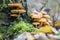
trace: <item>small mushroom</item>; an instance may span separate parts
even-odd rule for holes
[[[36,13],[34,13],[34,15],[33,13],[31,17],[34,18],[41,18],[42,16],[42,14]]]
[[[34,21],[39,21],[41,19],[39,18],[34,18]]]
[[[52,21],[48,19],[48,22],[51,23],[52,23]]]
[[[39,13],[44,15],[48,13],[47,12],[43,11],[42,11]]]
[[[33,22],[32,24],[36,25],[41,23],[37,22]]]
[[[45,24],[49,24],[48,20],[46,18],[42,18],[38,21]]]
[[[18,3],[14,3],[12,4],[8,4],[9,7],[14,7],[23,8],[22,4]]]
[[[34,14],[35,13],[30,13],[30,16],[33,16]]]
[[[30,14],[31,18],[40,18],[44,15],[41,14],[37,11],[34,11]]]
[[[46,25],[49,25],[49,22],[45,22]]]
[[[19,15],[15,14],[10,14],[10,16],[14,16],[17,17]]]
[[[43,15],[44,18],[50,18],[50,16],[48,15]]]
[[[32,16],[32,18],[38,18],[38,19],[42,17],[38,16]]]
[[[26,10],[11,10],[12,13],[22,13],[26,12]]]
[[[41,24],[38,22],[33,22],[32,24],[36,26],[37,29],[39,27],[37,25]]]
[[[46,18],[42,18],[38,21],[41,22],[47,22],[47,19]]]

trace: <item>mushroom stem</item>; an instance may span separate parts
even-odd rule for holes
[[[37,29],[37,25],[36,23],[36,27]]]

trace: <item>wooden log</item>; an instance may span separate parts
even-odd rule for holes
[[[12,13],[22,13],[26,12],[26,10],[11,10]]]

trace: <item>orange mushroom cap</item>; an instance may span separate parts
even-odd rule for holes
[[[45,25],[49,25],[49,22],[40,22]]]
[[[26,10],[11,10],[12,13],[22,13],[26,12]]]
[[[44,18],[50,18],[50,16],[48,15],[43,15]]]
[[[37,25],[41,23],[38,22],[34,22],[31,24]]]
[[[44,15],[48,13],[47,12],[43,11],[42,11],[39,13]]]
[[[43,17],[42,14],[36,13],[32,13],[31,16],[31,18],[39,18]]]
[[[14,16],[17,17],[19,15],[15,14],[10,14],[10,16]]]
[[[30,13],[30,16],[33,16],[34,14],[35,13]]]
[[[39,16],[32,16],[32,18],[42,18]]]
[[[42,17],[42,13],[41,15],[38,11],[35,10],[30,14],[31,18],[41,18]]]
[[[47,22],[47,19],[46,18],[42,18],[38,21],[43,22]]]
[[[12,4],[8,4],[8,6],[13,7],[23,8],[22,4],[18,3],[14,3]]]
[[[51,23],[52,23],[52,21],[48,19],[48,22]]]
[[[34,21],[39,21],[41,19],[39,18],[34,18]]]
[[[50,22],[46,22],[44,23],[48,25],[49,23]]]

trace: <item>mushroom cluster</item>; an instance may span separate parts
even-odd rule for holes
[[[19,14],[20,12],[20,14],[26,12],[26,9],[25,11],[22,5],[23,4],[17,3],[11,3],[13,4],[8,4],[9,7],[12,7],[16,9],[11,10],[11,12],[10,16],[14,16],[13,17],[15,16],[16,18]]]
[[[44,22],[44,24],[48,24],[52,21],[49,20],[50,16],[48,15],[46,11],[43,11],[39,12],[35,10],[30,14],[30,16],[33,20],[34,22],[31,24],[36,25],[37,28],[39,28]],[[37,25],[41,25],[39,27]]]

